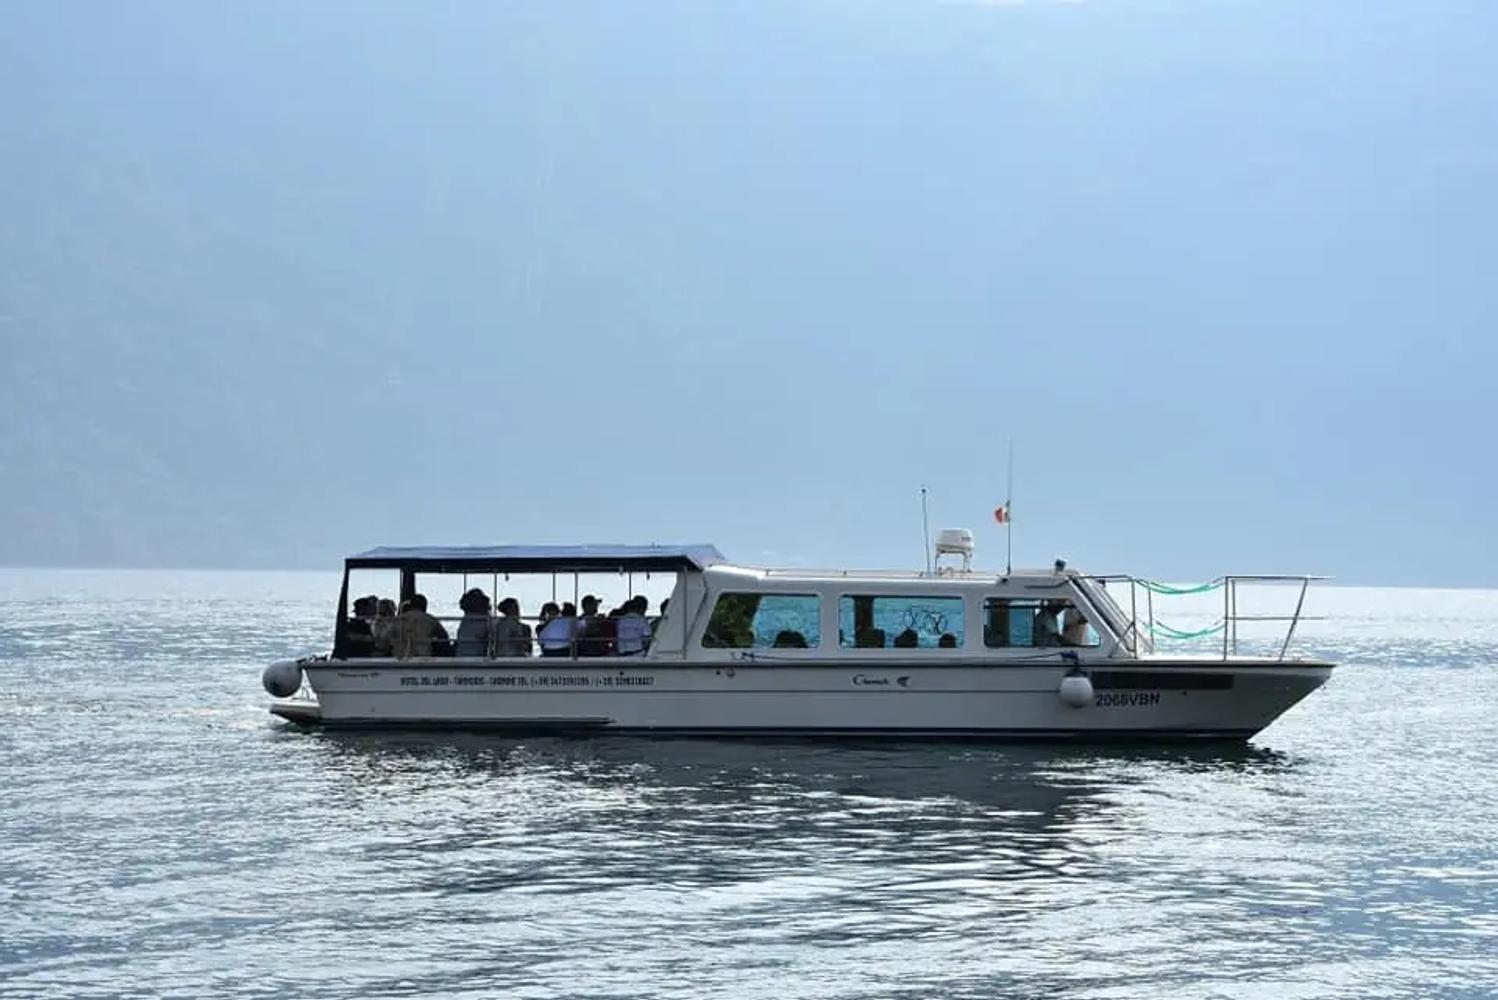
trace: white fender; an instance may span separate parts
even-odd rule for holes
[[[1063,703],[1073,708],[1083,708],[1092,704],[1094,695],[1093,685],[1087,676],[1079,672],[1074,672],[1066,675],[1062,680],[1058,690],[1058,694]]]
[[[266,691],[274,697],[285,698],[296,694],[302,683],[302,668],[300,662],[295,660],[283,660],[269,665],[262,674],[262,682]]]

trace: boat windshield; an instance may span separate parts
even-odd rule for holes
[[[1078,576],[1074,579],[1078,589],[1102,616],[1109,629],[1129,651],[1135,651],[1138,639],[1137,630],[1131,623],[1130,616],[1123,611],[1107,588],[1107,578]]]

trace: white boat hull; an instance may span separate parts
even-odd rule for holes
[[[1248,738],[1328,680],[1331,663],[1248,659],[1211,660],[1163,658],[1081,661],[1094,690],[1082,707],[1067,705],[1058,693],[1070,664],[997,664],[933,665],[930,660],[836,665],[598,660],[456,661],[451,659],[313,661],[303,667],[314,698],[277,700],[271,711],[296,722],[338,726],[507,729],[516,731],[613,732],[695,735],[779,735],[966,738]]]

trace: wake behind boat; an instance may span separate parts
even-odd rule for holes
[[[729,564],[713,546],[541,546],[378,548],[346,559],[332,653],[270,665],[263,676],[274,714],[302,725],[496,729],[527,732],[841,736],[919,738],[1247,739],[1328,680],[1334,664],[1288,655],[1310,577],[1227,576],[1209,586],[1223,590],[1223,611],[1208,648],[1172,655],[1155,651],[1154,584],[1133,577],[1091,577],[1067,568],[996,573],[971,570],[971,533],[944,531],[937,552],[961,556],[962,566],[923,572],[776,570]],[[510,601],[494,617],[481,590],[469,590],[455,643],[439,619],[417,608],[421,579],[435,575],[498,578],[502,574],[583,574],[676,574],[663,615],[646,619],[640,598],[605,619],[595,608],[526,621]],[[364,570],[392,571],[405,610],[384,625],[367,598],[350,616],[349,573]],[[1251,584],[1294,584],[1298,598],[1292,615],[1237,615],[1239,591]],[[1238,623],[1246,620],[1284,624],[1283,640],[1258,655],[1237,654]],[[1148,618],[1135,595],[1145,587]],[[1114,598],[1127,587],[1129,611]]]

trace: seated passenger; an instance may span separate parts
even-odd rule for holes
[[[954,634],[948,632],[943,634],[939,637],[938,644],[938,648],[951,649],[957,648],[957,640]]]
[[[374,654],[373,624],[378,606],[378,599],[372,595],[355,598],[353,605],[353,615],[344,624],[341,647],[342,655],[353,657],[366,657]]]
[[[601,619],[600,600],[595,595],[589,594],[583,596],[580,603],[581,607],[580,617],[585,627]]]
[[[1047,601],[1035,613],[1032,636],[1034,647],[1047,647],[1060,645],[1060,630],[1058,621],[1059,607],[1055,601]]]
[[[896,648],[918,648],[919,644],[919,637],[915,630],[907,627],[894,638],[893,645]]]
[[[855,633],[855,648],[885,648],[886,633],[883,629],[875,628],[866,628]]]
[[[527,657],[531,655],[532,632],[529,626],[522,620],[520,606],[514,597],[506,597],[497,605],[502,617],[495,619],[493,633],[493,657]]]
[[[615,621],[615,638],[617,654],[621,656],[640,655],[648,649],[651,632],[650,625],[645,616],[648,605],[645,598],[636,596],[623,606],[622,613]]]
[[[1088,623],[1081,610],[1068,603],[1062,615],[1061,644],[1067,646],[1088,646]]]
[[[363,626],[363,634],[371,634],[370,627],[377,615],[378,605],[378,598],[374,595],[368,595],[354,599],[352,607],[355,619]]]
[[[786,629],[778,632],[772,644],[774,648],[781,648],[786,649],[793,648],[804,649],[810,647],[804,635],[798,631]]]
[[[543,657],[556,657],[572,655],[575,640],[579,637],[581,622],[577,616],[575,606],[568,602],[562,606],[559,614],[554,614],[540,629],[537,635]],[[542,609],[544,619],[548,608],[555,609],[555,604],[550,603]]]
[[[653,641],[666,615],[667,608],[669,604],[669,598],[662,600],[660,605],[659,612],[656,616],[647,618],[651,629],[651,639]]]
[[[390,599],[378,599],[376,618],[372,624],[373,656],[392,656],[393,639],[397,610],[395,602]]]
[[[581,599],[582,612],[579,627],[578,656],[604,656],[612,650],[612,621],[600,613],[600,600],[590,593]]]
[[[423,594],[414,594],[404,605],[395,622],[392,645],[394,655],[400,659],[445,655],[450,649],[450,640],[442,623],[427,612],[427,601]]]
[[[488,656],[491,633],[490,602],[488,597],[480,588],[472,588],[463,594],[459,601],[459,607],[465,613],[456,631],[456,655],[460,657],[482,658]]]

